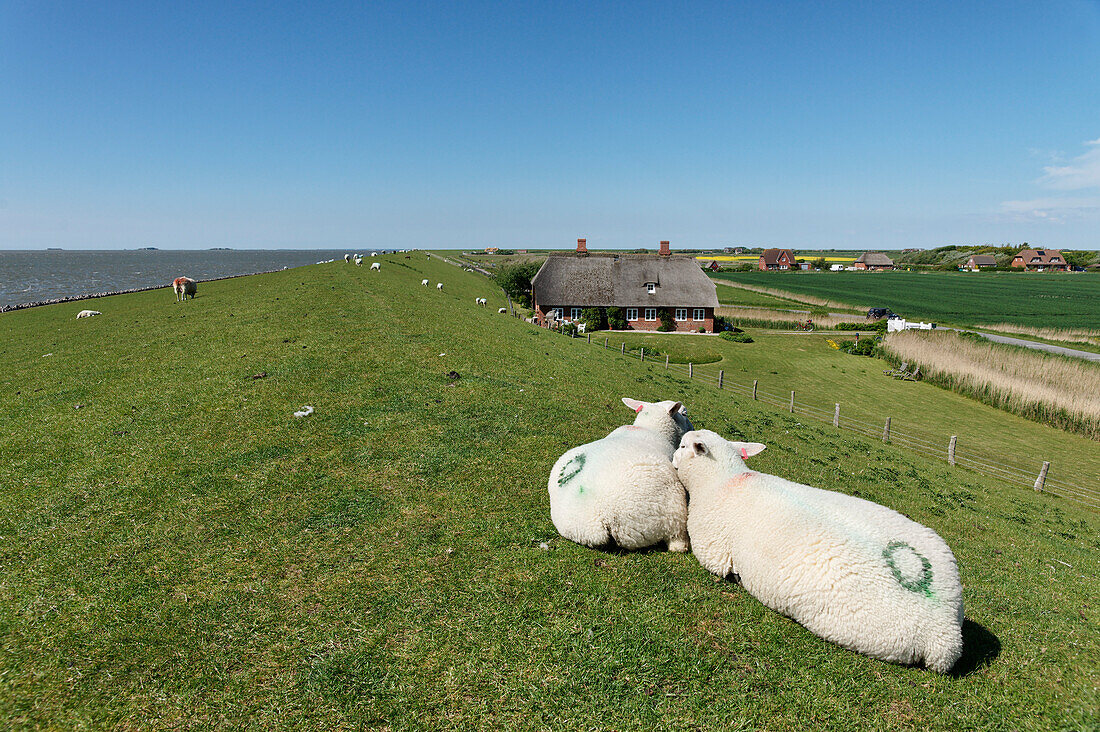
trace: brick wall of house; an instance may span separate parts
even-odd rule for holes
[[[698,332],[699,327],[704,327],[706,332],[710,333],[714,332],[714,308],[703,308],[704,316],[703,320],[695,320],[694,317],[696,308],[687,308],[687,320],[681,321],[675,321],[676,331],[691,332]],[[662,324],[660,317],[661,308],[657,308],[656,319],[652,320],[645,320],[645,307],[638,307],[638,318],[626,320],[630,329],[641,331],[656,331]],[[541,324],[545,324],[547,313],[556,308],[548,306],[544,309],[536,303],[535,307],[536,319]],[[563,321],[572,322],[571,311],[572,306],[560,306]],[[631,308],[623,308],[625,316]],[[675,308],[668,309],[675,315]]]

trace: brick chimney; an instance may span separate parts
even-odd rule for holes
[[[664,256],[671,256],[670,241],[661,241],[660,244],[659,255]]]
[[[581,254],[587,254],[586,242],[586,238],[577,238],[577,246],[576,253],[580,255]]]

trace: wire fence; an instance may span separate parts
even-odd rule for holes
[[[611,346],[610,338],[586,334],[575,338],[583,343],[617,352],[622,356],[721,390],[784,410],[792,414],[831,424],[838,429],[851,431],[935,459],[1014,485],[1045,492],[1095,508],[1100,508],[1100,490],[1094,485],[1083,485],[1073,480],[1050,475],[1050,461],[1021,462],[1005,455],[994,456],[982,454],[964,441],[961,445],[956,436],[922,434],[894,428],[889,417],[882,419],[854,405],[834,403],[833,411],[797,400],[795,392],[778,394],[761,387],[758,379],[749,383],[735,379],[713,365],[671,363],[667,356],[654,358],[646,355],[644,350],[627,349],[625,342]]]

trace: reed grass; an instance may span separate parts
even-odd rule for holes
[[[976,341],[951,332],[926,332],[904,331],[888,335],[884,344],[885,355],[892,361],[919,365],[927,380],[1024,417],[1082,434],[1096,441],[1100,436],[1100,367],[1089,362],[985,341]]]
[[[1100,344],[1100,330],[1074,328],[1066,329],[1025,326],[1002,322],[994,324],[980,324],[974,327],[986,329],[1003,333],[1009,333],[1056,341],[1071,343],[1079,343],[1095,345]]]
[[[795,312],[762,308],[730,306],[726,306],[716,310],[717,314],[727,318],[737,326],[744,326],[777,329],[797,329],[801,323],[805,322],[808,315],[801,317]],[[854,316],[820,315],[812,315],[814,326],[818,329],[834,329],[841,323],[854,322]]]

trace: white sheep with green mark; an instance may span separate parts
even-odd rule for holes
[[[705,569],[720,576],[737,575],[743,587],[763,604],[791,618],[826,640],[877,659],[904,664],[923,664],[936,672],[947,673],[962,654],[963,593],[955,558],[946,543],[935,532],[882,505],[840,493],[819,489],[748,469],[744,461],[766,448],[761,443],[730,442],[710,430],[685,433],[672,461],[690,498],[688,526],[693,552]]]
[[[650,403],[624,398],[623,403],[636,413],[635,424],[618,428],[602,439],[571,449],[556,461],[548,481],[552,521],[563,537],[580,544],[593,547],[614,544],[627,549],[645,548],[664,542],[671,551],[688,551],[686,495],[670,460],[683,434],[693,428],[681,403],[670,401]]]

